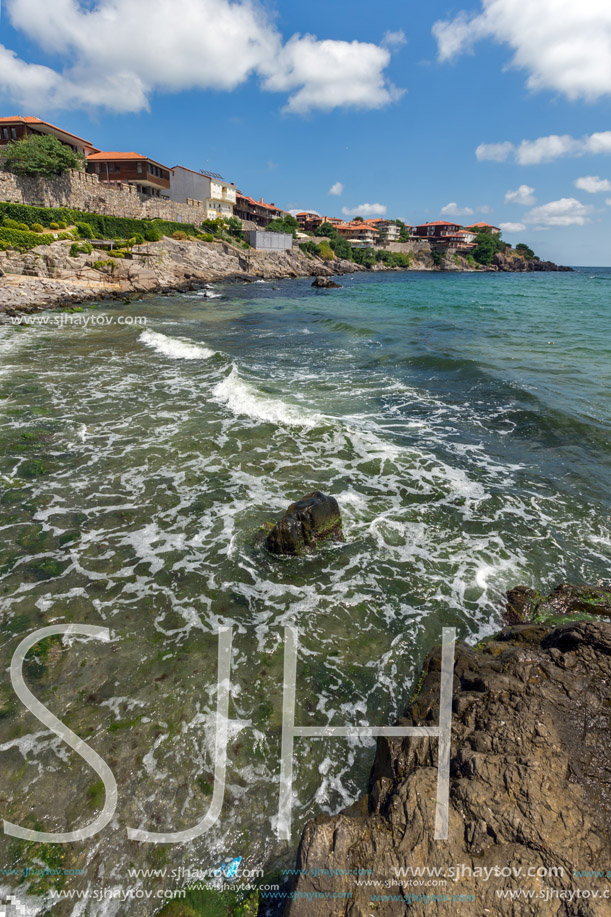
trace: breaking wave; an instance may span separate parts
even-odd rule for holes
[[[138,340],[158,353],[173,359],[194,360],[210,359],[216,352],[207,347],[167,336],[162,333],[146,330],[139,336]]]

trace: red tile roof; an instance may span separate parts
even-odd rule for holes
[[[491,224],[484,222],[479,222],[469,225],[471,226],[466,227],[467,229],[478,228],[484,228],[499,229],[499,227],[494,226]]]
[[[243,200],[252,205],[277,212],[286,213],[282,209],[278,207],[274,204],[269,204],[261,200],[256,200],[249,196],[242,194],[238,192],[237,197]]]
[[[444,221],[438,220],[440,221],[433,221],[426,223],[422,224],[418,224],[418,228],[425,226],[445,225],[450,226],[455,226],[460,225],[453,221]]]
[[[169,172],[172,171],[169,167],[158,162],[148,157],[135,152],[105,151],[99,151],[87,156],[87,161],[144,161],[149,162]]]
[[[62,128],[60,128],[50,123],[33,116],[17,116],[13,117],[0,117],[0,123],[15,123],[38,124],[44,125],[73,138],[80,141],[85,145],[93,149],[97,149],[90,142]]]

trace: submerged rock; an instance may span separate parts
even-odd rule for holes
[[[298,555],[313,550],[319,542],[329,539],[342,540],[343,536],[341,516],[338,504],[335,498],[319,492],[312,492],[290,505],[282,518],[273,527],[265,540],[266,547],[272,553],[282,555]]]
[[[604,619],[572,621],[556,627],[532,623],[510,627],[474,648],[458,642],[454,664],[448,840],[434,840],[438,750],[437,738],[379,738],[367,796],[335,816],[322,815],[305,825],[297,857],[298,877],[285,917],[327,917],[331,898],[334,917],[374,913],[379,917],[442,915],[464,917],[485,913],[525,917],[540,915],[604,917],[609,911],[603,896],[606,878],[594,878],[587,865],[604,860],[611,841],[611,805],[608,752],[611,741],[611,621]],[[439,716],[441,650],[437,647],[426,660],[418,694],[399,721],[404,726],[436,726]],[[558,607],[574,609],[576,602],[608,609],[604,589],[560,586],[549,599]],[[446,875],[447,888],[420,888],[416,875]],[[523,588],[513,595],[515,604],[529,602],[533,591]],[[523,888],[518,910],[509,893]]]
[[[332,280],[330,277],[321,276],[317,276],[312,284],[313,287],[320,288],[341,288],[341,285]]]

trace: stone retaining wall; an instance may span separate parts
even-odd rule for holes
[[[139,219],[158,218],[171,221],[200,224],[206,217],[205,206],[196,202],[182,204],[139,194],[134,186],[126,183],[115,183],[111,186],[100,182],[97,175],[73,171],[52,179],[15,175],[0,170],[0,200],[45,207],[67,207],[92,213]]]

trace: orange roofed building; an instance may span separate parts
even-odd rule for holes
[[[288,214],[287,212],[279,208],[273,203],[267,203],[262,198],[256,200],[237,191],[234,215],[243,221],[247,221],[253,223],[259,227],[264,228],[275,219],[281,219]]]
[[[77,153],[86,156],[98,150],[88,141],[38,118],[31,116],[0,117],[0,146],[16,140],[21,140],[32,135],[51,135]]]
[[[99,181],[104,183],[123,182],[135,185],[139,193],[150,196],[158,196],[168,197],[171,184],[171,169],[147,157],[135,152],[115,152],[100,151],[90,154],[87,158],[87,172],[94,174],[98,177]]]

